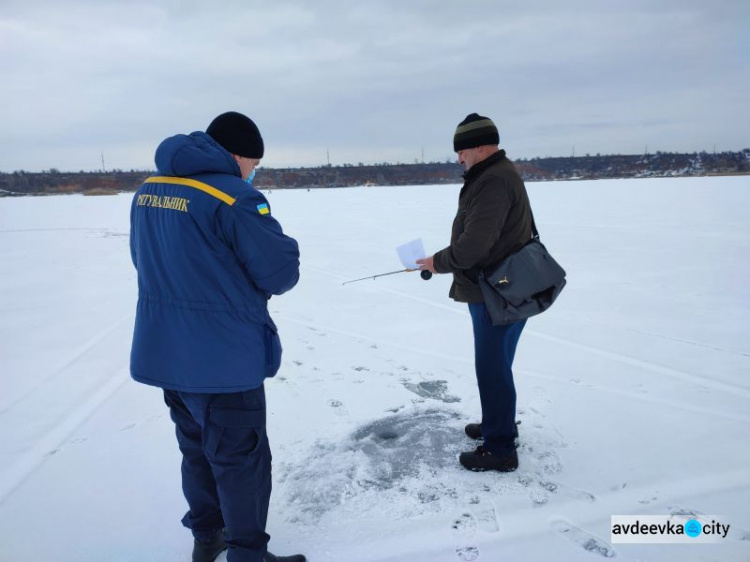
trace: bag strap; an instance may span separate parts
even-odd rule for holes
[[[532,223],[532,230],[533,236],[531,237],[539,239],[539,233],[536,227],[535,220],[534,221],[533,209],[532,211],[531,206],[529,203],[529,209],[531,217]]]
[[[541,243],[539,233],[536,226],[534,218],[533,211],[529,201],[529,211],[531,216],[532,224],[532,234],[533,234],[532,238],[527,241],[524,245],[530,241],[535,238]],[[476,268],[478,273],[478,277],[485,278],[484,270],[480,269],[481,268]],[[500,264],[494,264],[492,267],[486,268],[492,270]]]

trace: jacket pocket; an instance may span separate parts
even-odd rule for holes
[[[281,362],[282,348],[277,329],[270,317],[268,322],[264,324],[265,369],[265,377],[274,377],[277,373],[280,367]]]

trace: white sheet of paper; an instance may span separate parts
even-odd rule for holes
[[[427,257],[424,248],[422,240],[420,238],[397,247],[397,252],[400,260],[406,269],[417,269],[420,267],[416,264],[416,260]]]

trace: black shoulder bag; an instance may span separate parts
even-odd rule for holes
[[[479,285],[492,320],[493,325],[502,325],[525,319],[543,312],[553,304],[566,284],[566,272],[552,257],[540,240],[532,214],[532,225],[533,237],[520,249],[509,256],[498,265],[479,272]]]

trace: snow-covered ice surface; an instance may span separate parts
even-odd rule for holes
[[[750,560],[750,295],[750,177],[543,183],[528,186],[543,241],[568,271],[569,285],[551,311],[528,322],[516,358],[521,467],[513,474],[468,473],[458,466],[456,455],[475,446],[463,434],[463,424],[478,420],[479,404],[473,371],[471,324],[466,307],[448,300],[449,275],[427,281],[408,273],[342,286],[343,281],[400,268],[394,247],[421,236],[429,254],[446,245],[460,186],[275,191],[268,196],[274,214],[302,248],[302,279],[292,292],[269,302],[286,348],[280,374],[268,383],[269,431],[274,457],[274,485],[269,524],[274,553],[306,552],[311,562],[436,562],[522,560]],[[160,391],[130,381],[127,366],[137,287],[128,249],[129,194],[110,197],[64,196],[0,200],[0,561],[189,561],[192,537],[178,523],[185,509],[179,483],[179,454]],[[729,538],[719,545],[620,545],[608,541],[611,514],[664,514],[676,512],[719,515],[732,526]]]

